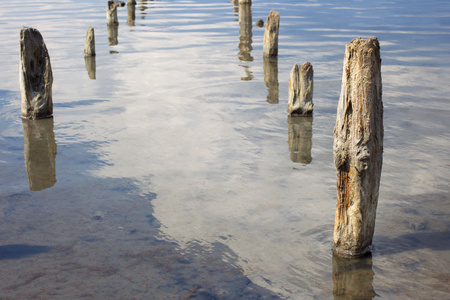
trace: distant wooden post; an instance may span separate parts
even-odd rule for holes
[[[239,3],[239,37],[240,41],[239,46],[240,51],[239,54],[240,55],[239,59],[242,61],[253,61],[253,56],[252,58],[251,51],[253,50],[252,45],[252,14],[251,1],[248,2],[240,0]]]
[[[382,163],[383,141],[383,113],[380,48],[376,37],[365,40],[360,38],[355,39],[346,45],[341,91],[337,112],[337,117],[334,132],[334,161],[337,172],[337,200],[333,241],[334,252],[339,255],[361,255],[371,250],[372,240],[374,231]]]
[[[307,62],[300,66],[296,64],[293,67],[290,74],[289,82],[288,105],[288,113],[290,116],[295,115],[301,116],[312,115],[313,109],[313,70],[312,65],[308,62]]]
[[[136,12],[135,14],[136,1],[132,0],[128,0],[127,7],[127,25],[130,26],[135,26]]]
[[[269,57],[273,57],[278,55],[278,45],[279,25],[280,17],[279,12],[277,12],[272,9],[268,16],[265,29],[263,41],[263,56]]]
[[[114,1],[108,1],[107,4],[107,25],[111,25],[118,26],[119,24],[117,15],[117,11],[118,3]]]
[[[25,118],[36,119],[52,117],[53,113],[52,90],[53,77],[49,54],[42,36],[38,30],[33,28],[22,27],[20,33],[20,71],[21,107],[21,115]]]
[[[87,31],[84,50],[84,55],[87,56],[94,56],[96,55],[95,48],[95,38],[94,29],[93,27],[89,27]]]

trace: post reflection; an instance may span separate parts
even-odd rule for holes
[[[107,25],[107,29],[108,45],[111,46],[118,45],[118,26],[116,25]]]
[[[267,102],[271,104],[278,104],[279,100],[279,93],[278,70],[278,57],[263,57],[263,65],[264,77],[264,81],[268,90]]]
[[[135,26],[135,22],[136,16],[135,10],[136,6],[135,2],[131,2],[127,4],[127,25],[131,27]]]
[[[40,191],[52,187],[56,182],[55,162],[57,151],[57,147],[54,134],[54,123],[53,118],[49,118],[45,119],[39,119],[35,120],[25,119],[22,120],[24,133],[24,151],[25,165],[28,177],[29,187],[30,191]]]
[[[96,56],[85,56],[85,63],[86,69],[88,73],[90,79],[95,80],[96,78]]]
[[[312,127],[313,117],[311,116],[304,117],[296,116],[288,116],[288,142],[289,146],[290,158],[292,162],[297,163],[309,164],[312,160],[311,152],[312,146]]]
[[[374,273],[372,269],[372,256],[371,254],[361,257],[353,258],[355,257],[350,258],[340,257],[334,254],[333,253],[332,263],[333,285],[333,295],[335,300],[352,299],[373,299],[376,295],[373,286],[373,281]]]

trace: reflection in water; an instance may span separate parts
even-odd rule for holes
[[[297,163],[309,164],[312,160],[311,152],[312,146],[312,127],[313,117],[309,116],[305,117],[296,117],[288,116],[288,141],[291,161]]]
[[[245,4],[239,3],[239,26],[240,28],[239,33],[239,37],[240,41],[239,46],[240,51],[239,54],[239,59],[242,61],[253,61],[253,57],[251,55],[251,51],[253,50],[252,45],[252,13],[251,4]]]
[[[33,120],[25,119],[22,120],[24,133],[24,150],[25,164],[28,177],[29,187],[30,191],[40,191],[52,187],[56,182],[55,159],[56,159],[57,149],[53,128],[54,124],[53,118],[48,118],[46,119]]]
[[[85,64],[87,72],[88,72],[89,78],[95,80],[96,78],[96,56],[85,56]]]
[[[278,104],[279,100],[279,94],[278,71],[278,57],[263,57],[263,65],[264,77],[264,81],[268,90],[267,102],[273,104]]]
[[[107,29],[108,45],[111,46],[118,45],[118,25],[107,25]]]
[[[232,3],[234,7],[233,8],[233,12],[237,14],[235,14],[233,15],[238,16],[238,11],[239,11],[238,7],[239,3],[239,0],[231,0],[230,4],[231,3]]]
[[[353,258],[345,258],[333,255],[332,261],[333,287],[334,300],[353,299],[371,299],[376,296],[373,286],[373,281],[374,273],[372,269],[372,254],[365,255],[367,256]]]
[[[241,77],[241,80],[244,81],[249,81],[253,79],[254,78],[253,74],[250,70],[250,66],[244,65],[239,65],[242,66],[244,68],[246,75],[246,77]]]
[[[127,19],[127,25],[133,27],[131,26],[135,26],[135,21],[136,17],[135,10],[136,5],[131,3],[128,3],[127,6],[127,12],[128,10]]]

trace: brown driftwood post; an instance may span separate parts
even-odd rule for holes
[[[130,26],[135,26],[136,12],[135,14],[136,1],[134,0],[128,0],[127,3],[127,25]]]
[[[280,17],[279,12],[277,12],[272,9],[267,18],[266,24],[263,41],[263,56],[270,57],[274,57],[278,55],[278,45],[279,25]]]
[[[38,30],[33,28],[22,27],[20,33],[20,76],[21,102],[21,114],[23,118],[38,119],[52,117],[53,113],[52,88],[53,77],[49,54],[42,36]]]
[[[366,40],[359,38],[353,40],[346,45],[340,97],[338,105],[336,123],[334,131],[334,161],[337,172],[337,199],[333,243],[334,252],[339,255],[361,255],[370,251],[374,232],[382,163],[383,141],[383,113],[380,48],[377,38],[374,37]]]
[[[107,25],[111,25],[118,26],[119,24],[117,15],[117,11],[118,3],[114,1],[108,1],[107,4]]]
[[[96,55],[95,48],[95,39],[94,28],[90,26],[87,31],[84,50],[84,55],[87,56],[94,56]]]
[[[305,116],[312,115],[313,109],[313,70],[312,66],[309,61],[300,66],[296,64],[293,67],[290,74],[289,82],[288,105],[288,114],[291,116],[295,115],[300,116]]]
[[[252,45],[252,10],[251,1],[245,0],[239,0],[239,37],[240,41],[239,46],[240,51],[239,54],[239,59],[242,61],[253,61],[253,56],[252,58],[251,51],[253,50]]]

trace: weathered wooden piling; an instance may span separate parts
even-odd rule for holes
[[[263,57],[263,63],[264,81],[267,88],[268,89],[267,102],[271,104],[279,104],[279,92],[278,69],[278,57]]]
[[[301,116],[312,115],[313,109],[313,68],[309,61],[300,66],[296,64],[293,67],[291,71],[289,81],[288,104],[288,113],[290,116],[295,115]]]
[[[267,18],[263,41],[263,56],[273,57],[278,55],[278,45],[279,25],[280,17],[279,12],[277,12],[272,9]]]
[[[252,2],[251,0],[250,0],[239,0],[239,4],[250,4],[251,6]]]
[[[118,3],[114,1],[108,1],[107,4],[107,14],[106,12],[107,20],[107,25],[111,25],[118,26],[119,24],[117,15],[117,11]]]
[[[312,127],[313,117],[296,117],[288,116],[288,142],[291,162],[298,163],[309,164],[312,160],[311,149],[312,151]]]
[[[136,1],[132,0],[128,0],[127,7],[127,25],[130,26],[135,26],[136,13],[135,12],[136,5]]]
[[[252,17],[251,0],[250,3],[239,0],[239,37],[240,41],[239,46],[240,51],[239,54],[239,59],[242,61],[253,61],[253,56],[252,58],[251,51],[253,50],[252,45]]]
[[[33,28],[22,27],[20,31],[20,78],[21,100],[21,114],[23,118],[38,119],[52,117],[53,113],[52,88],[53,76],[49,54],[42,36],[38,30]]]
[[[52,117],[47,119],[35,120],[23,119],[24,141],[24,151],[25,165],[28,177],[29,187],[30,191],[38,191],[52,187],[56,183],[55,158],[56,160],[57,148],[53,128],[54,121]]]
[[[355,39],[346,45],[340,98],[338,105],[336,123],[334,131],[334,161],[337,172],[337,199],[333,243],[334,252],[339,255],[361,255],[370,251],[374,231],[382,163],[383,141],[383,113],[380,48],[376,37],[365,40],[360,38]]]
[[[95,48],[95,37],[94,28],[90,26],[87,31],[84,50],[84,55],[87,56],[94,56],[96,55]]]

